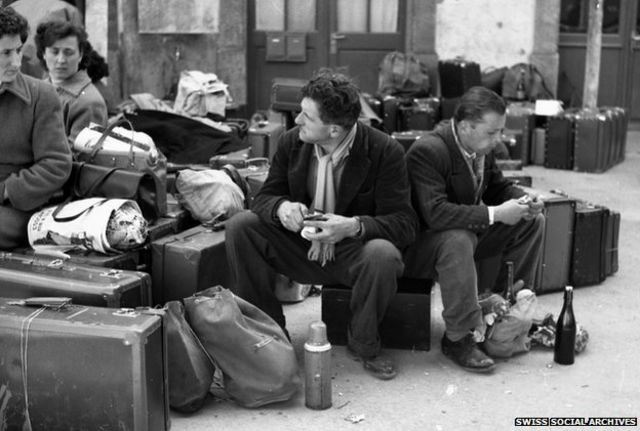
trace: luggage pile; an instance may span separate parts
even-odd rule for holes
[[[266,131],[269,125],[256,124],[248,133],[251,146],[234,151],[205,153],[202,160],[187,159],[184,164],[169,162],[153,138],[124,118],[106,127],[94,125],[87,128],[74,149],[74,170],[65,190],[67,201],[48,209],[33,222],[34,230],[50,229],[56,222],[82,225],[83,233],[70,230],[35,237],[32,247],[0,253],[0,353],[2,385],[0,399],[3,407],[0,419],[10,429],[100,429],[169,430],[169,407],[191,411],[176,401],[185,388],[175,383],[189,363],[176,367],[168,354],[172,349],[167,330],[167,303],[185,300],[215,285],[230,286],[225,246],[224,217],[216,218],[213,224],[204,226],[189,209],[180,192],[181,171],[217,170],[242,193],[239,208],[247,208],[266,178],[279,133]],[[217,395],[229,397],[244,406],[257,406],[290,398],[298,388],[297,363],[288,339],[280,334],[262,334],[253,330],[254,336],[278,338],[262,351],[263,365],[277,345],[280,354],[270,370],[252,383],[253,375],[234,375],[242,388],[234,393],[232,386],[224,385]],[[112,217],[121,206],[135,208],[144,234],[138,243],[114,248],[102,218],[98,234],[90,221],[79,224],[77,220],[99,207],[109,208]],[[214,364],[228,385],[234,370],[223,362]],[[270,377],[265,394],[259,394],[250,384],[261,385]],[[211,322],[200,323],[196,331],[206,331]],[[200,336],[206,348],[214,342]],[[282,367],[285,355],[290,366]],[[239,358],[236,369],[243,366]],[[212,298],[221,292],[210,292]]]
[[[536,115],[535,104],[528,102],[513,102],[508,105],[505,135],[513,136],[517,143],[512,159],[521,159],[524,165],[530,164],[541,165],[547,168],[571,170],[582,172],[602,173],[623,161],[625,156],[628,114],[623,107],[602,107],[595,109],[582,109],[572,108],[553,115]]]

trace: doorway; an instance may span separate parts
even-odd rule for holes
[[[640,120],[640,89],[638,84],[640,80],[640,0],[603,0],[602,46],[598,95],[598,106],[621,106],[627,109],[632,120]],[[574,89],[573,93],[574,97],[573,105],[580,107],[584,82],[589,0],[562,0],[561,7],[559,47],[559,67],[560,81]]]
[[[314,72],[323,67],[328,67],[345,73],[352,77],[363,92],[376,93],[378,81],[378,66],[388,52],[396,50],[403,51],[405,44],[406,0],[250,0],[248,10],[248,112],[268,109],[270,104],[271,82],[276,77],[308,79]]]

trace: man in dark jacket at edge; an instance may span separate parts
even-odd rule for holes
[[[396,375],[395,365],[389,357],[382,355],[378,327],[397,288],[397,279],[404,271],[401,250],[414,241],[417,227],[417,218],[411,205],[407,171],[402,146],[389,136],[357,121],[361,110],[358,88],[344,75],[323,71],[312,78],[302,89],[301,113],[295,118],[296,126],[283,135],[273,159],[268,177],[252,204],[252,210],[235,215],[226,225],[227,254],[235,281],[235,293],[262,309],[284,328],[285,320],[281,305],[273,292],[276,273],[281,273],[299,282],[318,284],[343,284],[352,287],[351,308],[352,316],[348,329],[348,352],[352,358],[362,362],[365,370],[379,379],[390,379]],[[323,212],[322,220],[308,220],[310,214]]]
[[[438,280],[441,290],[445,331],[442,341],[442,352],[460,366],[471,371],[484,372],[494,370],[494,361],[481,350],[477,343],[483,340],[484,333],[483,316],[478,302],[477,275],[474,260],[503,253],[502,264],[496,283],[500,293],[507,282],[506,261],[514,262],[514,278],[523,280],[518,285],[533,289],[536,270],[539,261],[544,227],[543,203],[505,179],[496,165],[491,151],[500,140],[506,119],[506,107],[502,97],[483,87],[473,87],[462,96],[451,121],[442,124],[433,131],[415,142],[406,154],[412,192],[412,200],[421,224],[416,243],[405,251],[406,276],[418,278],[434,277]]]

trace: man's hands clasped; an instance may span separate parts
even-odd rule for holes
[[[544,207],[544,203],[535,196],[526,195],[518,199],[511,199],[496,207],[494,211],[494,217],[496,222],[501,222],[509,225],[513,225],[519,222],[521,219],[530,220],[534,218],[541,213]]]
[[[348,237],[355,237],[359,229],[359,223],[357,219],[330,213],[322,214],[313,213],[304,204],[297,202],[284,201],[277,209],[277,215],[281,223],[286,229],[296,233],[300,232],[304,228],[313,228],[311,229],[305,229],[304,236],[306,240],[335,244]]]

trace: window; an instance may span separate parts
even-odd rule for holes
[[[589,15],[589,0],[562,0],[561,6],[560,29],[561,33],[587,33]],[[603,34],[618,34],[620,27],[620,0],[600,0],[604,3],[602,29]]]
[[[315,31],[316,27],[316,0],[256,0],[256,30],[263,31],[293,31],[308,32]]]
[[[338,0],[338,32],[363,33],[393,33],[397,32],[398,11],[398,0]]]

